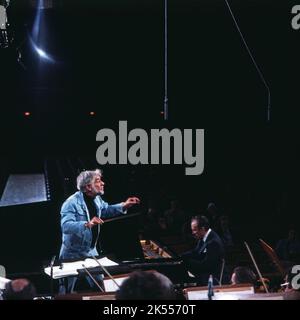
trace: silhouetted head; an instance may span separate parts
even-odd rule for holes
[[[297,231],[294,227],[291,227],[288,232],[288,238],[290,241],[294,241],[297,240],[298,236]]]
[[[212,203],[209,203],[206,212],[207,210],[208,215],[212,217],[212,218],[216,218],[219,214],[218,215],[218,210],[215,204],[211,202]]]
[[[173,285],[169,278],[162,274],[158,272],[154,271],[136,271],[131,274],[128,279],[125,280],[116,294],[116,300],[170,300],[175,299],[175,293]]]
[[[253,271],[249,268],[244,266],[239,266],[234,269],[231,279],[232,284],[244,284],[249,283],[255,285],[256,283],[256,276]]]
[[[36,295],[36,290],[34,286],[29,280],[25,279],[16,279],[6,283],[5,288],[3,295],[3,299],[6,300],[32,300]]]

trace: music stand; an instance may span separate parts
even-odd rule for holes
[[[274,249],[263,240],[261,239],[259,239],[260,242],[262,247],[265,252],[269,257],[279,272],[282,276],[284,278],[286,274],[286,273],[281,262],[278,257]]]

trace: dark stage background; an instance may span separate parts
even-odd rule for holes
[[[60,244],[59,208],[68,190],[71,195],[72,186],[67,190],[63,188],[64,173],[77,167],[68,164],[81,159],[80,168],[94,168],[96,164],[95,154],[99,143],[95,141],[96,132],[102,128],[117,128],[119,120],[128,120],[128,128],[205,128],[205,170],[201,176],[184,176],[184,166],[104,166],[107,201],[119,201],[132,194],[141,195],[143,202],[142,210],[147,206],[147,194],[164,186],[168,194],[179,198],[190,213],[206,208],[208,202],[214,202],[234,220],[244,240],[256,241],[260,236],[273,243],[285,235],[289,224],[299,225],[299,126],[299,92],[298,65],[300,32],[291,28],[291,9],[298,1],[242,1],[234,0],[230,1],[240,27],[271,91],[271,121],[267,122],[267,91],[242,42],[224,1],[173,0],[168,3],[168,69],[169,121],[165,122],[162,115],[164,94],[164,9],[162,0],[68,1],[54,1],[56,7],[44,11],[38,42],[54,59],[55,63],[44,62],[33,50],[27,34],[32,31],[36,10],[28,1],[11,1],[8,14],[14,40],[11,47],[0,51],[1,173],[0,192],[2,192],[8,175],[12,173],[33,173],[48,170],[51,195],[51,202],[0,208],[1,226],[0,255],[9,273],[40,271],[42,264],[58,252]],[[32,112],[29,117],[24,116],[24,112]]]

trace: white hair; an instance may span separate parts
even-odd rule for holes
[[[102,176],[102,170],[98,169],[94,170],[89,170],[83,171],[78,175],[77,180],[77,189],[83,192],[85,191],[85,187],[93,181],[96,176]]]

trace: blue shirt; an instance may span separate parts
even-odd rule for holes
[[[92,230],[84,225],[90,221],[90,215],[87,207],[84,201],[83,193],[79,191],[69,197],[63,204],[61,210],[62,245],[60,251],[60,259],[80,259],[86,257],[99,255],[95,246],[92,248]],[[125,214],[121,203],[112,205],[110,205],[99,196],[95,196],[94,202],[97,212],[97,216],[102,219],[111,218],[120,215]],[[100,225],[98,225],[93,228],[98,228],[98,234],[96,243],[99,237]]]

